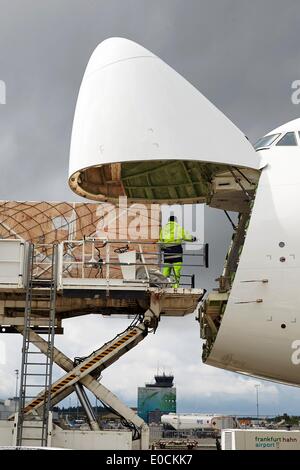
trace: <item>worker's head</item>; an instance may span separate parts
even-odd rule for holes
[[[170,222],[177,222],[177,218],[173,215],[171,215],[168,220]]]

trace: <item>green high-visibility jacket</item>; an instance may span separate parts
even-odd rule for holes
[[[170,221],[163,227],[162,228],[160,232],[160,239],[159,237],[160,242],[167,243],[181,244],[184,241],[193,241],[193,236],[191,235],[182,227],[176,222]]]

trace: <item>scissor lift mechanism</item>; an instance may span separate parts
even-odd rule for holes
[[[51,406],[55,405],[77,389],[76,388],[79,384],[84,386],[90,391],[102,402],[111,408],[120,416],[133,425],[138,434],[141,449],[148,449],[149,441],[149,432],[148,427],[143,420],[119,400],[116,396],[100,383],[97,380],[102,370],[112,364],[128,351],[137,345],[148,333],[149,329],[156,329],[159,319],[160,312],[159,305],[159,298],[155,295],[153,295],[150,307],[145,313],[143,319],[136,324],[130,326],[122,333],[82,360],[79,364],[74,366],[74,362],[55,347],[53,350],[53,361],[64,370],[67,371],[65,375],[52,384],[50,391],[50,396]],[[42,392],[25,405],[24,414],[28,416],[38,414],[42,409],[46,399],[45,392]],[[47,354],[48,344],[40,335],[31,330],[29,334],[29,341],[42,352]],[[95,419],[91,415],[87,414],[91,430],[98,430],[99,428]],[[20,326],[16,328],[21,334],[24,334],[24,328]]]

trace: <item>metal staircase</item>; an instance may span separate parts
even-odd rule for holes
[[[52,373],[55,327],[56,294],[57,288],[57,272],[58,250],[57,244],[51,245],[36,245],[28,244],[26,282],[26,298],[24,324],[22,358],[20,381],[20,391],[17,430],[17,446],[47,446],[49,426],[49,416],[51,400],[50,395],[52,380]],[[42,332],[47,337],[41,341],[46,342],[46,349],[43,353],[30,342],[30,335],[35,324],[35,309],[36,301],[43,301],[45,308],[43,315],[48,321]],[[43,403],[39,410],[32,415],[25,412],[27,404],[40,392],[44,395]]]

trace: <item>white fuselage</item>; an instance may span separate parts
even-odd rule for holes
[[[300,382],[300,210],[300,148],[298,139],[298,147],[273,147],[260,153],[266,164],[261,173],[251,217],[244,245],[224,316],[214,344],[206,363],[222,368],[299,386]]]

